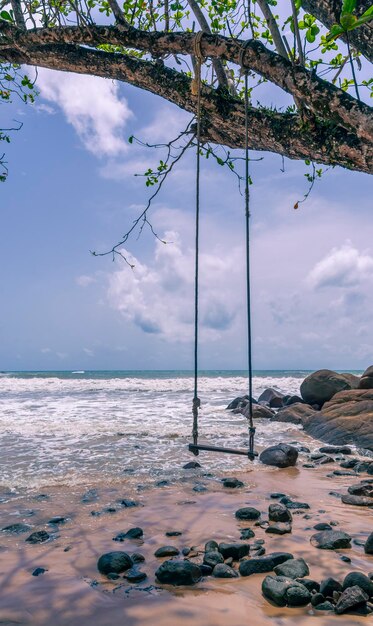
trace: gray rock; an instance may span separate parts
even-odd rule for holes
[[[37,531],[29,535],[29,536],[25,541],[32,544],[44,543],[50,539],[50,535],[45,531],[44,530],[40,531]]]
[[[283,402],[283,406],[290,406],[294,404],[304,403],[304,401],[300,396],[296,395],[291,395],[293,396],[286,397],[286,401],[284,396]]]
[[[360,379],[358,387],[361,389],[373,389],[373,366],[369,366],[362,375]]]
[[[54,516],[47,522],[52,525],[64,524],[67,520],[68,519],[62,516]]]
[[[194,485],[193,490],[195,492],[200,493],[208,491],[207,487],[201,484],[199,484],[195,486]]]
[[[260,455],[260,461],[265,464],[278,467],[280,468],[284,468],[295,465],[298,457],[298,453],[297,449],[289,445],[281,443],[265,449]]]
[[[309,405],[302,402],[303,403],[295,403],[290,406],[286,406],[278,411],[272,418],[272,421],[276,421],[284,423],[291,423],[304,425],[307,421],[317,414],[317,411]]]
[[[224,562],[224,558],[222,554],[219,552],[214,550],[214,551],[209,552],[205,553],[203,560],[204,564],[209,566],[213,569],[216,565]]]
[[[352,495],[361,496],[363,496],[369,498],[373,498],[373,484],[369,483],[360,483],[358,484],[352,485],[348,487],[348,493]]]
[[[118,502],[122,507],[127,508],[131,508],[139,506],[139,503],[136,501],[129,499],[123,498],[125,499],[119,499]]]
[[[317,404],[321,406],[328,401],[338,392],[345,390],[350,390],[352,387],[351,382],[344,375],[327,369],[325,369],[314,372],[305,378],[300,387],[301,396],[306,403],[311,404]]]
[[[364,546],[364,550],[366,554],[373,554],[373,531],[368,537],[366,541]]]
[[[311,579],[305,578],[301,578],[303,579],[296,581],[299,582],[303,585],[312,593],[319,592],[320,590],[320,583]]]
[[[162,546],[155,551],[154,555],[158,558],[176,556],[180,554],[180,553],[179,549],[174,546]]]
[[[249,401],[249,396],[247,395],[243,395],[245,396],[241,396],[237,397],[229,403],[229,404],[226,408],[226,410],[232,410],[246,406],[246,405]],[[257,401],[252,398],[252,402],[255,403]]]
[[[166,531],[165,535],[168,537],[175,537],[183,535],[181,531]]]
[[[352,505],[356,506],[373,507],[373,498],[348,494],[344,494],[341,499],[344,504]]]
[[[225,559],[231,558],[236,561],[248,555],[250,551],[250,545],[246,543],[219,543],[219,551]]]
[[[233,478],[224,478],[222,481],[224,487],[227,488],[239,488],[244,486],[244,483],[236,478],[232,477]]]
[[[8,534],[16,534],[16,535],[28,532],[31,530],[31,526],[21,523],[15,523],[2,528],[2,532],[4,532]]]
[[[319,604],[317,604],[314,608],[319,611],[333,611],[334,613],[335,608],[333,604],[329,601],[326,601]]]
[[[190,561],[182,561],[173,560],[169,561],[165,561],[157,570],[155,574],[159,582],[165,584],[169,584],[177,586],[184,585],[192,585],[198,582],[202,578],[202,573],[200,567]]]
[[[226,564],[222,563],[221,564],[217,564],[214,568],[212,574],[215,578],[237,578],[238,574],[233,568]]]
[[[299,559],[292,559],[281,564],[275,567],[274,570],[277,576],[284,576],[291,579],[302,578],[309,575],[309,569],[307,563],[301,558]]]
[[[311,603],[313,607],[316,607],[321,604],[325,601],[325,599],[324,595],[318,592],[316,594],[312,595],[311,599]]]
[[[254,419],[272,419],[274,415],[274,411],[269,408],[269,407],[258,404],[252,405],[252,414]],[[250,414],[250,406],[248,403],[242,410],[241,412],[245,417],[249,418]]]
[[[330,524],[326,523],[318,523],[312,527],[316,530],[321,531],[328,530],[332,530],[332,526]]]
[[[324,446],[319,449],[320,453],[329,454],[344,454],[348,455],[352,454],[352,450],[350,447],[346,446]]]
[[[241,529],[241,537],[239,538],[246,540],[254,537],[255,536],[255,532],[252,529],[248,528],[244,528],[246,529]]]
[[[206,552],[218,551],[219,547],[218,543],[212,539],[205,544],[205,552],[208,553]]]
[[[312,596],[310,592],[301,584],[297,583],[297,584],[288,588],[285,595],[286,600],[289,607],[305,606],[310,603]]]
[[[346,533],[341,531],[325,530],[327,531],[322,531],[313,535],[310,540],[312,545],[320,549],[331,550],[342,549],[351,547],[351,537]]]
[[[264,402],[268,403],[271,408],[279,408],[283,406],[283,402],[284,394],[272,388],[266,388],[258,398],[258,402]]]
[[[307,604],[311,601],[311,594],[302,584],[288,578],[281,576],[271,577],[273,576],[267,576],[262,583],[262,592],[265,597],[277,606],[283,607],[287,605],[292,606],[303,606]]]
[[[285,505],[288,509],[295,510],[306,509],[310,509],[310,507],[308,503],[306,503],[294,501],[290,498],[286,496],[282,498],[281,497],[280,503]]]
[[[285,522],[292,523],[292,516],[290,512],[284,504],[278,503],[274,503],[269,505],[268,513],[268,517],[270,521],[277,522]]]
[[[373,597],[373,583],[369,577],[360,572],[350,572],[345,578],[342,586],[344,590],[350,587],[359,586],[369,597]]]
[[[201,468],[201,466],[198,462],[194,461],[191,461],[187,463],[183,466],[183,469],[194,469]]]
[[[244,507],[239,509],[235,512],[235,516],[237,519],[244,520],[256,520],[260,517],[261,513],[256,509],[252,507]]]
[[[112,539],[115,541],[122,542],[127,539],[138,539],[143,537],[143,530],[139,527],[135,527],[133,528],[132,528],[128,531],[119,533]]]
[[[336,592],[340,593],[341,591],[342,593],[342,585],[335,579],[331,577],[328,577],[328,578],[321,581],[319,590],[322,595],[326,598],[333,598],[333,594]]]
[[[132,564],[132,560],[130,556],[125,552],[121,551],[114,551],[116,552],[111,552],[101,555],[97,563],[97,567],[100,573],[106,575],[109,573],[115,573],[119,574],[131,568]]]
[[[243,561],[240,563],[239,570],[241,576],[247,576],[258,573],[266,573],[274,570],[275,567],[288,560],[293,559],[293,555],[289,553],[283,553],[273,553],[265,556],[259,557],[254,557],[248,560]]]
[[[41,575],[48,571],[48,570],[42,567],[38,567],[32,572],[32,576],[37,577],[40,575]]]
[[[130,568],[130,569],[126,571],[123,577],[127,579],[128,582],[133,583],[137,583],[141,582],[147,578],[147,577],[146,573],[136,569],[137,568]]]
[[[288,534],[292,532],[292,528],[290,524],[288,523],[283,523],[279,522],[277,523],[270,523],[266,529],[265,532],[269,534],[273,534],[280,535]]]
[[[367,594],[358,586],[349,587],[344,590],[337,603],[334,611],[338,614],[342,614],[350,610],[358,607],[365,604],[369,598]]]
[[[136,563],[144,562],[145,560],[145,556],[140,553],[134,552],[131,556],[133,563],[138,564]]]

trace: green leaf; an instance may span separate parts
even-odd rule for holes
[[[337,38],[338,37],[342,34],[344,33],[344,29],[338,24],[334,24],[330,30],[326,37],[326,41],[330,41]]]
[[[356,0],[343,0],[341,15],[343,16],[343,15],[348,13],[350,14],[355,10],[356,6]]]
[[[349,13],[341,16],[340,21],[342,28],[346,31],[352,30],[355,26],[357,19],[358,18],[354,15]]]
[[[371,7],[364,12],[360,17],[360,19],[363,18],[371,16],[373,16],[373,5],[371,5]]]
[[[369,22],[369,21],[373,20],[373,11],[372,14],[368,15],[364,17],[364,15],[359,18],[356,20],[354,28],[356,28],[364,24]],[[372,8],[373,10],[373,7]]]
[[[12,18],[9,12],[5,10],[2,10],[0,14],[1,19],[2,19],[6,21],[12,22]]]

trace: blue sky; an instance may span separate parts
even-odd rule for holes
[[[128,86],[98,79],[40,70],[39,80],[40,96],[35,106],[13,105],[1,108],[10,121],[16,118],[24,123],[7,150],[10,173],[8,181],[0,186],[0,283],[1,303],[0,326],[0,370],[47,369],[188,369],[192,368],[194,155],[187,155],[153,206],[151,219],[158,233],[170,243],[162,245],[148,231],[127,243],[127,251],[136,260],[133,272],[121,261],[93,257],[89,250],[106,251],[119,239],[143,207],[149,192],[142,178],[133,176],[158,162],[160,154],[127,143],[133,133],[147,141],[168,141],[184,126],[189,116],[162,100]],[[252,290],[255,369],[336,368],[363,369],[372,363],[373,327],[370,320],[373,303],[372,185],[369,176],[337,169],[329,171],[316,185],[308,201],[296,212],[292,207],[307,189],[304,164],[287,161],[285,174],[279,156],[251,154],[264,160],[252,163]],[[203,162],[202,188],[200,368],[245,368],[245,304],[243,199],[234,176],[211,162]],[[275,97],[268,86],[267,99]]]

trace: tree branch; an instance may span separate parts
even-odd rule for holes
[[[113,14],[117,22],[117,23],[121,24],[125,26],[130,26],[127,22],[124,17],[123,12],[120,8],[116,0],[107,0]]]
[[[196,110],[196,96],[192,95],[191,79],[187,76],[163,65],[121,54],[109,53],[71,45],[53,45],[32,46],[26,51],[3,49],[1,56],[9,62],[40,66],[52,69],[94,75],[123,81],[158,95],[185,110],[195,114]],[[351,169],[369,173],[373,172],[373,147],[341,127],[315,121],[305,124],[298,115],[282,114],[262,109],[250,109],[249,132],[249,145],[251,149],[262,151],[271,151],[293,159],[309,159],[320,163],[338,165]],[[202,85],[202,140],[237,148],[244,147],[245,134],[244,113],[244,103],[226,92]]]
[[[19,0],[11,0],[11,4],[14,15],[14,18],[16,23],[19,29],[26,30],[26,26],[24,17],[22,9],[21,1]]]
[[[281,56],[269,50],[260,41],[232,39],[217,35],[203,34],[201,41],[201,49],[204,56],[226,60],[240,65],[242,60],[246,66],[300,100],[317,116],[326,122],[342,126],[363,140],[373,143],[373,123],[372,108],[363,103],[299,65],[295,65]],[[148,52],[155,56],[170,54],[193,54],[195,34],[187,32],[173,33],[143,31],[133,28],[125,28],[121,26],[102,26],[92,25],[82,27],[78,26],[41,29],[35,29],[24,32],[0,20],[0,50],[3,57],[7,59],[12,55],[12,48],[20,49],[27,55],[33,51],[33,45],[50,44],[57,46],[64,43],[77,43],[93,46],[104,44],[131,47]],[[240,51],[245,44],[243,59]]]
[[[258,4],[263,15],[267,23],[268,27],[273,39],[274,44],[278,53],[279,54],[286,59],[288,59],[288,55],[278,26],[276,21],[268,4],[267,0],[257,0],[257,4]]]

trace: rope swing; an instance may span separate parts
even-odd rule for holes
[[[245,214],[246,236],[246,281],[247,303],[247,346],[248,368],[249,396],[249,449],[245,450],[198,444],[198,417],[201,404],[198,394],[198,335],[199,325],[198,321],[199,309],[199,246],[200,214],[200,164],[201,132],[201,91],[202,87],[201,70],[204,59],[201,49],[201,39],[204,32],[200,31],[194,37],[195,77],[192,83],[192,93],[197,96],[196,123],[196,174],[195,247],[194,318],[194,392],[192,404],[193,424],[192,434],[193,444],[189,444],[189,450],[197,457],[200,450],[220,452],[247,456],[251,460],[255,458],[254,445],[255,428],[253,424],[252,380],[253,376],[252,369],[251,307],[250,268],[250,198],[249,187],[250,183],[249,164],[248,127],[249,121],[248,74],[248,69],[244,64],[245,44],[240,50],[240,64],[244,74],[245,136]]]

